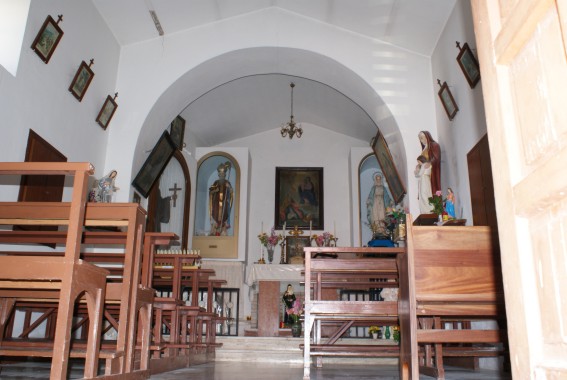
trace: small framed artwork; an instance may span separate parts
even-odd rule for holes
[[[96,119],[96,121],[105,131],[107,127],[117,108],[117,104],[115,100],[119,93],[115,93],[114,99],[109,95],[108,95]]]
[[[441,87],[438,93],[439,97],[444,108],[448,116],[449,120],[453,120],[455,116],[459,109],[448,86],[446,82],[441,83],[438,78],[438,83]]]
[[[90,67],[95,62],[92,58],[89,65],[83,60],[73,79],[69,88],[69,91],[81,102],[94,76],[94,73]]]
[[[459,42],[457,40],[456,45],[459,50],[460,50],[457,59],[459,65],[465,77],[471,88],[474,88],[480,80],[480,66],[469,45],[466,43],[461,47]]]
[[[180,151],[183,149],[183,144],[185,125],[185,121],[182,117],[178,116],[170,123],[170,135],[174,143]]]
[[[285,222],[288,229],[293,229],[296,225],[299,229],[308,230],[306,229],[320,230],[324,230],[323,175],[323,168],[312,167],[312,168],[276,167],[275,200],[275,219],[274,223],[275,229],[282,229]]]
[[[374,154],[378,163],[381,168],[395,203],[400,203],[407,192],[395,165],[389,149],[384,137],[379,129],[376,136],[371,140],[370,144],[374,152]]]
[[[310,246],[310,236],[286,236],[286,264],[304,264],[304,253],[303,248]]]
[[[49,61],[64,33],[58,24],[62,19],[62,15],[58,15],[57,23],[51,16],[47,17],[31,46],[31,49],[35,51],[42,61],[47,64]]]
[[[174,144],[167,131],[164,131],[160,138],[154,147],[138,173],[132,183],[133,187],[143,196],[147,198],[154,184],[163,171],[176,150],[176,146]]]

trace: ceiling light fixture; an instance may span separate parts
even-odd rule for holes
[[[289,137],[291,140],[295,135],[299,138],[303,135],[303,131],[301,127],[301,124],[294,121],[293,110],[293,92],[295,85],[292,81],[290,84],[291,90],[291,114],[290,121],[286,123],[281,125],[281,133],[282,137]]]

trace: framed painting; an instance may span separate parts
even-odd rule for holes
[[[69,91],[81,102],[94,76],[94,72],[91,70],[90,66],[95,62],[92,58],[89,65],[83,60],[73,79],[69,88]]]
[[[448,116],[449,120],[453,120],[455,116],[459,109],[448,86],[446,82],[441,83],[438,78],[438,82],[441,87],[438,93],[439,97],[444,108]]]
[[[47,64],[54,52],[64,33],[58,24],[62,19],[62,15],[59,15],[57,23],[51,16],[48,16],[42,26],[34,40],[30,48],[35,51],[42,61]]]
[[[117,104],[115,100],[117,96],[117,92],[113,98],[109,95],[108,95],[96,119],[96,121],[105,131],[107,127],[117,108]]]
[[[299,237],[291,236],[286,236],[286,264],[304,264],[304,253],[303,248],[310,246],[310,236],[297,236]]]
[[[153,186],[165,168],[172,156],[176,148],[167,131],[164,131],[160,138],[154,147],[138,173],[132,182],[132,186],[143,196],[147,198]]]
[[[184,142],[183,143],[185,126],[185,121],[182,117],[178,116],[170,123],[170,135],[174,143],[177,147],[177,149],[182,150]]]
[[[382,133],[378,129],[376,136],[371,141],[371,146],[378,162],[381,168],[391,194],[396,204],[401,202],[406,192],[405,187],[400,177],[391,155],[390,151]]]
[[[476,86],[480,79],[480,67],[478,61],[474,55],[470,47],[466,41],[461,49],[459,41],[456,41],[457,47],[460,51],[456,59],[470,87],[473,88]]]
[[[324,230],[323,173],[323,168],[317,167],[310,168],[306,167],[301,168],[287,167],[276,167],[275,194],[275,213],[274,229],[282,229],[285,222],[287,229],[293,229],[296,225],[299,229],[308,230],[306,229]]]

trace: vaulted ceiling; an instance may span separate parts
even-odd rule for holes
[[[119,0],[92,0],[122,47],[161,37],[149,11],[154,11],[165,36],[182,31],[264,10],[272,7],[367,38],[387,43],[424,56],[431,56],[456,0]],[[186,110],[183,114],[200,115],[191,117],[190,127],[205,144],[215,145],[276,127],[289,119],[290,95],[289,82],[296,83],[294,98],[294,113],[309,122],[356,138],[365,139],[369,136],[364,130],[372,122],[362,108],[352,100],[328,85],[305,78],[291,77],[276,73],[269,75],[248,76],[210,89],[189,105],[190,112]],[[226,134],[226,124],[239,123],[239,128],[230,129],[238,133],[231,135]],[[217,111],[222,103],[222,112]]]

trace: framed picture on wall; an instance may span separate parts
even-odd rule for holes
[[[461,49],[459,41],[456,42],[457,47],[460,51],[456,59],[470,87],[473,88],[476,86],[480,79],[480,68],[479,64],[470,47],[466,41]]]
[[[83,60],[73,79],[69,88],[69,90],[75,98],[76,97],[81,102],[94,76],[94,73],[90,67],[95,61],[91,58],[89,65]]]
[[[438,78],[438,83],[441,87],[438,93],[438,95],[445,110],[448,116],[449,120],[453,120],[455,116],[459,109],[448,86],[446,82],[441,83]]]
[[[147,198],[150,191],[170,160],[176,148],[167,131],[165,130],[156,144],[133,181],[132,186],[143,196]]]
[[[182,150],[183,148],[183,144],[185,125],[185,121],[181,116],[177,116],[170,125],[170,135],[174,143],[177,147],[177,149]]]
[[[62,19],[62,15],[59,15],[57,22],[50,16],[48,16],[42,26],[34,40],[30,48],[35,51],[42,61],[47,64],[54,52],[64,33],[58,24]]]
[[[397,169],[393,161],[390,151],[382,133],[378,129],[376,136],[371,141],[371,146],[385,178],[395,203],[400,203],[406,193],[404,185],[400,177]]]
[[[311,168],[307,167],[298,168],[292,167],[276,167],[275,194],[275,214],[274,229],[282,229],[285,222],[287,227],[291,229],[296,226],[300,229],[307,229],[320,230],[324,229],[323,184],[323,168],[319,167],[315,167]]]
[[[304,253],[303,248],[310,246],[310,236],[297,236],[299,237],[291,236],[286,236],[286,264],[303,264],[304,257]]]
[[[117,104],[115,100],[118,94],[119,93],[115,93],[114,99],[109,95],[108,95],[96,119],[96,121],[105,131],[107,127],[117,108]]]

